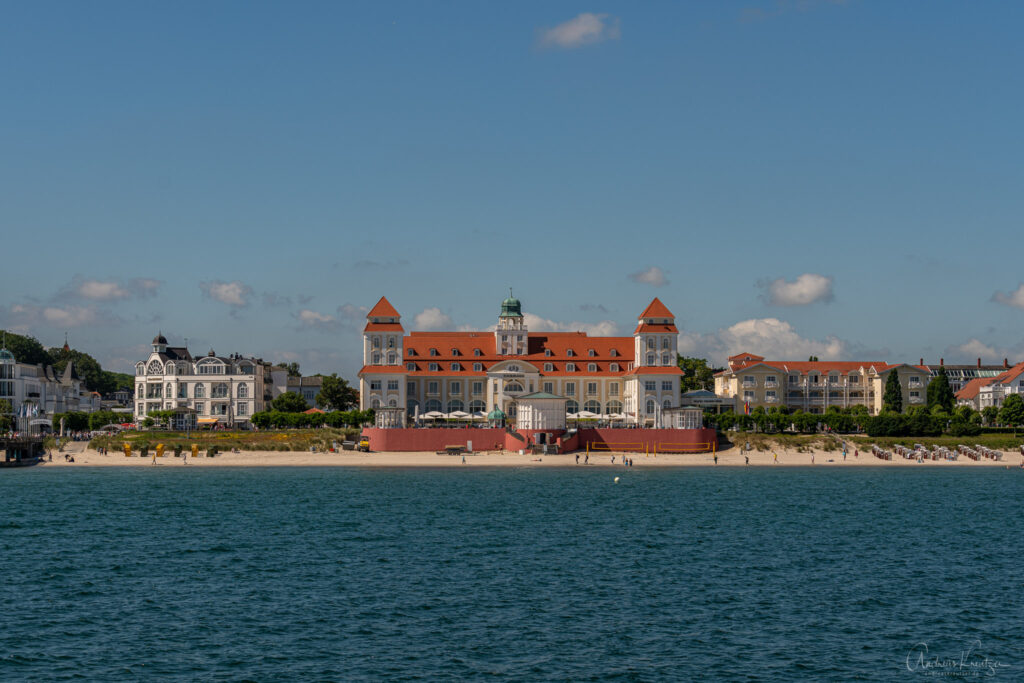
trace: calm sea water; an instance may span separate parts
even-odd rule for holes
[[[1022,564],[1024,471],[759,469],[613,470],[579,469],[398,470],[350,469],[33,469],[0,472],[0,619],[0,679],[405,680],[750,680],[931,678],[967,649],[975,677],[1024,681],[1024,568]]]

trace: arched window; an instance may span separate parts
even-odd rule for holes
[[[172,363],[168,363],[165,367],[165,374],[172,375],[176,374],[175,373],[175,365]]]
[[[651,353],[647,354],[647,365],[651,366],[655,365],[656,359],[655,354]]]
[[[374,409],[379,409],[381,405],[380,401],[378,398],[374,398],[371,402],[371,408]]]
[[[397,407],[397,400],[393,398],[391,398],[388,403],[389,407]]]
[[[392,336],[388,338],[388,348],[391,349],[395,347],[395,337]]]
[[[139,362],[136,366],[136,374],[137,376],[141,376],[145,374],[145,368],[144,364],[140,363]]]
[[[584,410],[596,414],[601,414],[601,406],[599,402],[595,400],[588,400],[584,405]]]
[[[224,383],[219,383],[214,385],[211,394],[211,398],[228,398],[228,385]]]
[[[623,407],[621,401],[613,400],[609,401],[606,407],[609,414],[621,414],[623,411]]]
[[[653,414],[655,411],[656,403],[654,399],[648,399],[646,402],[646,414]]]
[[[172,384],[168,382],[166,386],[165,396],[169,398],[169,397],[173,396]]]
[[[153,360],[155,361],[150,362],[147,368],[147,373],[151,375],[159,374],[163,374],[163,365],[157,360]]]
[[[425,407],[425,412],[440,412],[442,408],[441,400],[435,399],[431,399],[426,402]]]
[[[473,401],[469,404],[469,408],[468,412],[472,414],[486,412],[486,405],[483,401],[478,399]]]
[[[453,399],[448,401],[448,408],[447,412],[449,413],[457,411],[464,411],[464,404],[462,400],[457,399]]]
[[[505,390],[507,393],[516,392],[520,392],[524,391],[523,386],[517,382],[510,382],[505,386]]]
[[[248,398],[248,386],[245,384],[239,384],[237,394],[240,399]]]
[[[656,348],[656,339],[652,337],[648,337],[647,340],[647,349],[651,350],[655,350]]]
[[[566,403],[566,413],[575,413],[579,412],[579,404],[574,400],[568,400]]]
[[[670,399],[664,399],[663,404],[663,408],[667,410],[671,408],[672,407]]]
[[[201,383],[197,383],[195,387],[194,398],[205,398],[205,385]]]

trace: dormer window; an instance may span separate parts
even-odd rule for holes
[[[478,357],[483,355],[481,349],[477,348],[476,347],[473,351],[473,355]]]
[[[456,356],[460,355],[458,349],[454,348],[451,349],[451,354],[452,356]]]
[[[553,353],[551,349],[545,349],[544,354],[546,357],[550,357],[553,356]]]
[[[414,349],[410,348],[407,352],[407,355],[411,357],[416,355],[416,353]]]
[[[406,364],[406,369],[411,372],[416,370],[416,364],[411,362]]]
[[[572,349],[568,349],[567,352],[567,356],[571,357],[575,355],[574,351]]]
[[[596,351],[593,349],[589,349],[588,352],[588,356],[591,357],[596,357]]]
[[[618,372],[620,368],[619,369],[619,364],[615,363],[611,363],[610,366],[610,371],[614,372]]]
[[[450,366],[450,370],[452,371],[456,371],[456,372],[461,370],[461,367],[459,363],[451,363]]]
[[[588,372],[595,373],[598,371],[598,367],[596,363],[589,363],[588,366]]]
[[[543,368],[545,373],[546,372],[552,372],[554,371],[554,367],[552,363],[544,363]]]
[[[566,371],[569,372],[574,372],[576,371],[576,367],[574,363],[567,363],[566,366]]]
[[[429,355],[434,357],[438,356],[438,353],[436,348],[430,348],[429,351]]]
[[[430,371],[434,372],[439,371],[439,364],[437,363],[429,363],[428,367]]]
[[[619,354],[616,349],[611,349],[610,354],[610,356],[615,357],[617,357]]]
[[[473,364],[473,368],[474,372],[482,372],[483,370],[483,364],[478,362],[477,362]]]

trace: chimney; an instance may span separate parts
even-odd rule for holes
[[[944,359],[942,358],[940,358],[940,366],[944,366]]]
[[[981,358],[978,358],[977,361],[977,366],[980,370],[982,364],[981,362]]]
[[[1004,358],[1003,366],[1004,368],[1005,369],[1009,368],[1008,361],[1008,359]]]
[[[919,361],[919,365],[922,366],[924,365],[923,358],[920,358]]]

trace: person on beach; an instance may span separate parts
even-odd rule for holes
[[[773,452],[773,460],[775,464],[777,464],[778,458],[777,453]]]
[[[615,457],[613,454],[611,457],[611,463],[614,464],[615,464]]]
[[[466,464],[466,458],[464,453],[462,456],[462,464]]]
[[[857,449],[855,449],[855,454],[854,452],[855,458],[858,458],[859,452],[859,450]]]
[[[713,457],[714,461],[714,464],[717,465],[718,459],[717,453],[715,453]]]
[[[584,464],[586,465],[589,464],[589,453],[585,454]]]
[[[749,455],[745,455],[745,464],[748,465],[749,465]]]
[[[812,452],[811,459],[811,463],[812,465],[815,464],[815,457],[813,453]]]
[[[575,460],[577,466],[579,463],[579,457],[578,453],[576,454],[575,455]]]

